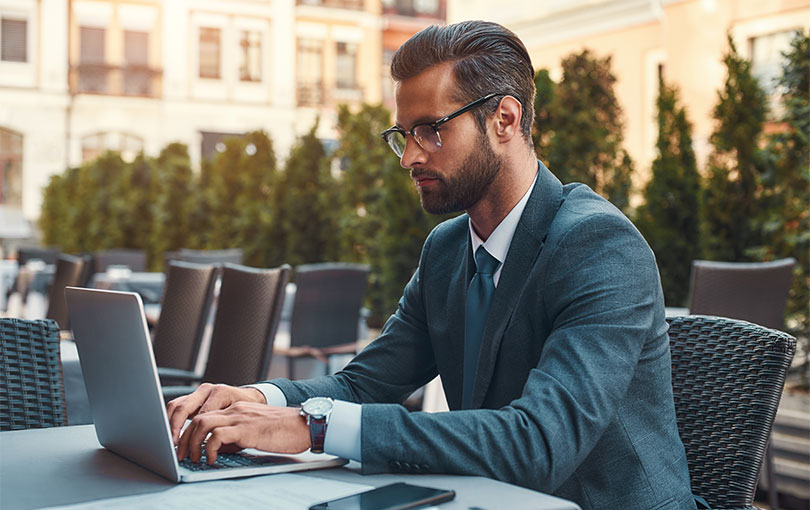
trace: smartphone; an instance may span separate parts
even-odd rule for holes
[[[454,499],[456,493],[451,490],[444,490],[412,485],[404,483],[395,483],[350,496],[318,504],[311,506],[309,510],[395,510],[414,509],[430,505],[434,505]]]

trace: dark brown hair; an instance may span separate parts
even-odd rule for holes
[[[453,99],[466,104],[492,92],[514,96],[522,104],[521,132],[531,145],[531,130],[534,114],[534,98],[535,94],[534,71],[526,48],[513,32],[497,23],[481,21],[466,21],[448,26],[430,26],[417,33],[402,45],[395,53],[391,65],[391,76],[398,82],[411,78],[433,66],[447,62],[454,62],[454,76],[457,86]],[[503,96],[499,95],[490,100],[484,107],[474,110],[473,113],[481,130],[485,131],[485,121],[495,110],[499,101]]]

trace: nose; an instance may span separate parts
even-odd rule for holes
[[[427,158],[426,152],[416,141],[412,136],[406,136],[406,142],[405,149],[400,159],[400,163],[401,167],[408,169],[425,163]]]

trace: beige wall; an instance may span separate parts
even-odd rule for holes
[[[649,2],[612,0],[608,2],[574,1],[570,10],[550,12],[549,2],[537,2],[534,14],[529,4],[525,5],[520,16],[495,12],[488,18],[502,23],[516,32],[526,44],[536,69],[549,68],[554,79],[560,79],[560,59],[569,54],[589,47],[598,56],[612,56],[612,69],[617,78],[615,91],[624,112],[625,130],[625,146],[636,163],[636,192],[648,180],[651,161],[655,157],[657,77],[657,65],[663,63],[665,80],[680,87],[681,100],[694,127],[695,148],[701,165],[709,151],[708,139],[713,129],[712,110],[717,100],[717,92],[724,82],[726,71],[721,59],[727,50],[727,34],[731,34],[742,54],[750,58],[750,38],[796,28],[810,28],[810,0],[692,0]],[[480,18],[487,0],[451,0],[453,22],[465,19],[463,12],[471,12]]]

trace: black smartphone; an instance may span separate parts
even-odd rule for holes
[[[444,490],[412,485],[404,483],[394,483],[357,494],[311,506],[309,510],[401,510],[418,508],[430,505],[434,505],[454,499],[456,493],[451,490]]]

